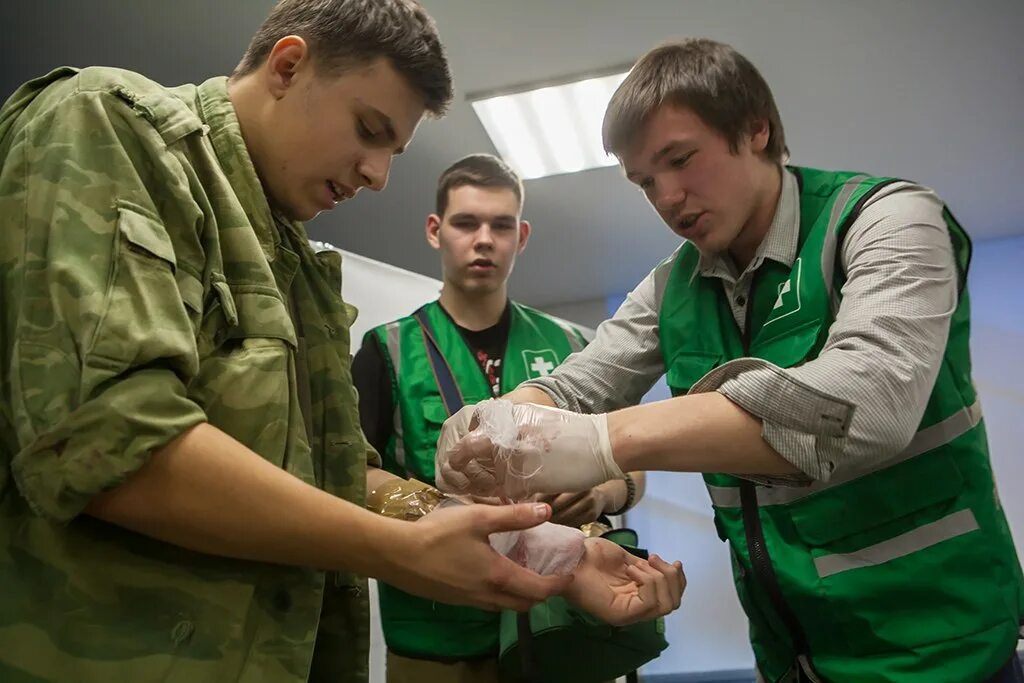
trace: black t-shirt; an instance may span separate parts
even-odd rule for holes
[[[362,346],[353,359],[352,366],[353,382],[359,394],[359,409],[361,426],[370,444],[382,453],[394,429],[394,417],[395,403],[387,364],[379,339],[374,335],[369,343]],[[511,307],[507,304],[497,324],[479,331],[473,331],[462,327],[453,321],[476,360],[490,387],[492,395],[496,397],[500,395],[501,368],[510,330]]]

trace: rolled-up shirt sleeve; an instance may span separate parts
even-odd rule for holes
[[[82,92],[73,94],[14,133],[0,178],[4,206],[19,209],[0,218],[6,235],[0,241],[0,260],[9,274],[4,292],[3,349],[10,371],[2,399],[10,409],[12,432],[3,441],[14,444],[14,452],[5,456],[18,491],[35,513],[63,522],[80,513],[95,494],[120,484],[147,461],[150,454],[205,418],[204,409],[188,397],[187,385],[199,372],[194,327],[199,312],[187,308],[182,286],[194,293],[198,280],[181,269],[164,217],[170,207],[191,202],[186,180],[175,183],[160,155],[164,143],[148,123],[117,96],[106,92]],[[168,180],[154,193],[154,177]]]
[[[576,412],[591,413],[607,412],[637,404],[665,372],[658,329],[660,301],[675,259],[674,255],[661,263],[631,291],[613,317],[599,325],[594,340],[583,350],[570,356],[549,375],[528,381],[522,385],[539,388],[549,394],[558,407]]]
[[[743,358],[716,369],[694,386],[694,391],[716,390],[763,421],[763,439],[812,480],[828,481],[840,469],[871,470],[894,457],[909,444],[923,415],[943,357],[952,315],[957,305],[959,279],[941,202],[932,192],[919,186],[903,185],[869,203],[851,227],[841,248],[840,259],[846,278],[838,311],[820,356],[800,366],[783,369],[761,359]]]

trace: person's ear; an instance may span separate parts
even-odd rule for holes
[[[431,213],[426,219],[425,232],[427,243],[435,250],[440,249],[440,243],[439,234],[442,222],[442,218],[436,214]]]
[[[768,145],[771,133],[771,128],[767,119],[759,119],[752,122],[750,129],[750,141],[751,151],[757,154],[764,152]]]
[[[521,254],[525,248],[531,232],[531,224],[527,221],[524,220],[520,222],[519,237],[519,241],[517,249],[517,254]]]
[[[265,77],[268,89],[275,99],[281,99],[293,85],[295,78],[303,69],[311,68],[309,48],[305,40],[298,36],[290,35],[282,38],[276,42],[268,56],[264,68]]]

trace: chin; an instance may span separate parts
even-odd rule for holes
[[[281,212],[285,217],[292,221],[305,222],[309,221],[327,210],[317,208],[305,211],[299,211],[288,209],[282,209]]]

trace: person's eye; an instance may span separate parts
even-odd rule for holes
[[[674,158],[670,161],[670,165],[674,168],[680,168],[684,167],[695,153],[696,152],[690,152],[690,153]]]
[[[370,129],[362,118],[357,119],[357,130],[360,137],[366,140],[371,141],[377,137],[377,133]]]

